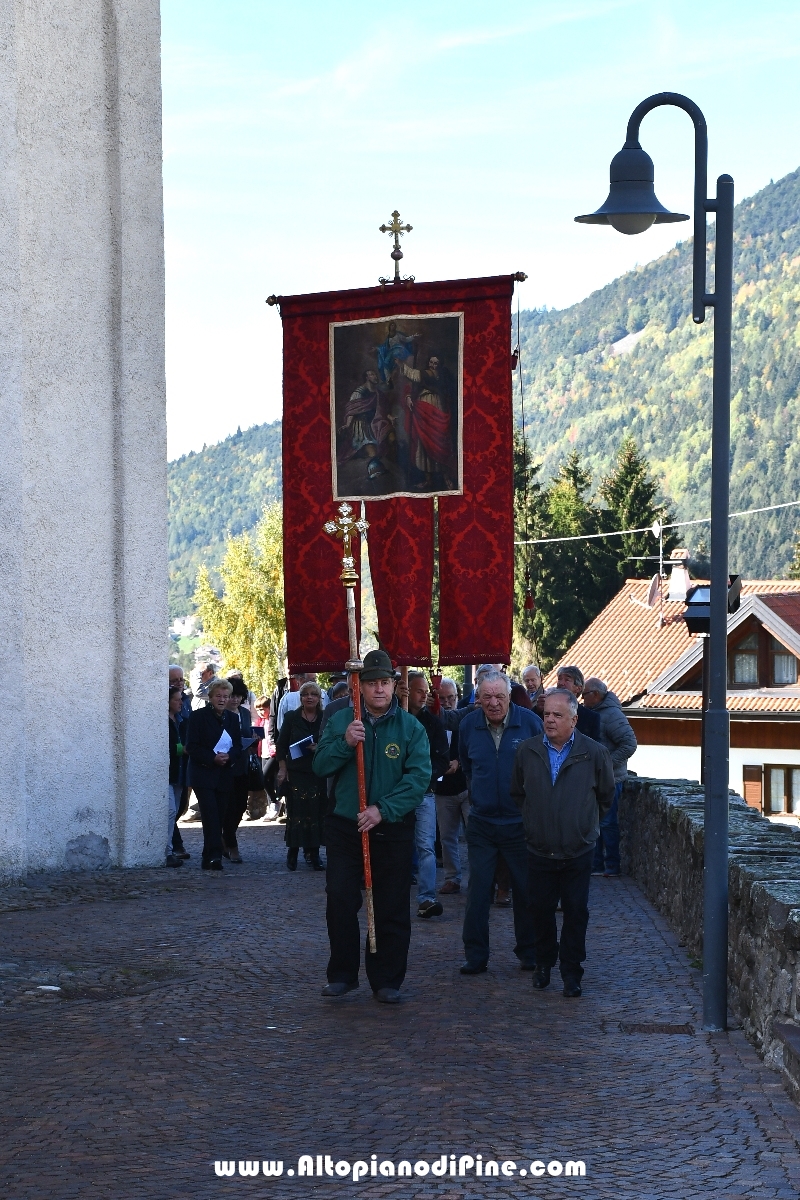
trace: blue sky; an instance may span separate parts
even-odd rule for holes
[[[661,0],[539,0],[498,4],[407,0],[402,5],[258,0],[162,0],[169,454],[174,457],[250,425],[281,416],[281,337],[278,311],[264,305],[266,296],[372,285],[392,268],[389,239],[377,231],[395,207],[415,228],[404,240],[404,270],[421,280],[523,271],[530,276],[520,291],[522,307],[570,305],[626,270],[663,253],[688,226],[658,228],[628,239],[605,227],[577,227],[572,216],[596,208],[607,194],[608,162],[622,144],[627,117],[638,101],[661,89],[685,92],[703,108],[709,125],[710,179],[727,170],[741,198],[800,165],[800,4],[783,0]],[[690,120],[677,110],[660,110],[645,118],[641,142],[656,162],[656,193],[666,206],[691,212],[692,132]]]

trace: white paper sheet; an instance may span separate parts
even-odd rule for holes
[[[214,748],[214,753],[228,753],[232,746],[232,739],[227,730],[224,730]]]

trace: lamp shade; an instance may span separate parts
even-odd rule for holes
[[[651,159],[638,144],[630,145],[626,144],[611,161],[610,171],[610,192],[603,205],[593,213],[575,217],[575,222],[591,224],[609,224],[622,233],[632,235],[642,232],[653,224],[684,221],[689,219],[687,214],[673,213],[663,207],[654,193],[654,167]]]

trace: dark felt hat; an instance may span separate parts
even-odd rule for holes
[[[385,678],[394,679],[394,672],[389,655],[384,650],[376,649],[368,652],[364,658],[363,668],[360,672],[360,680],[365,681],[372,681]]]

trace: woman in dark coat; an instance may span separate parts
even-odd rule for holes
[[[316,870],[325,869],[319,854],[319,847],[324,844],[323,822],[327,803],[326,782],[314,775],[312,767],[313,753],[319,740],[322,715],[321,692],[316,682],[308,681],[300,687],[300,707],[289,711],[283,721],[277,745],[278,772],[276,780],[279,786],[288,778],[287,813],[285,840],[287,847],[287,868],[296,870],[299,846],[303,847],[305,860]],[[308,743],[300,757],[292,758],[291,745],[310,737],[312,741]]]
[[[187,742],[189,761],[189,782],[198,800],[204,835],[202,858],[202,869],[222,870],[222,824],[233,784],[233,765],[238,759],[241,752],[241,734],[237,716],[226,709],[227,701],[232,689],[229,681],[216,679],[208,686],[208,704],[191,712]],[[230,739],[230,748],[224,752],[215,750],[224,734]]]
[[[222,826],[223,856],[233,863],[241,863],[242,859],[238,849],[237,831],[248,803],[249,787],[250,755],[259,753],[257,741],[254,746],[243,752],[232,768],[233,780],[232,789]],[[242,738],[246,740],[262,732],[253,730],[252,720],[249,708],[249,690],[241,678],[235,677],[230,680],[232,691],[228,700],[228,710],[233,714],[239,725]]]

